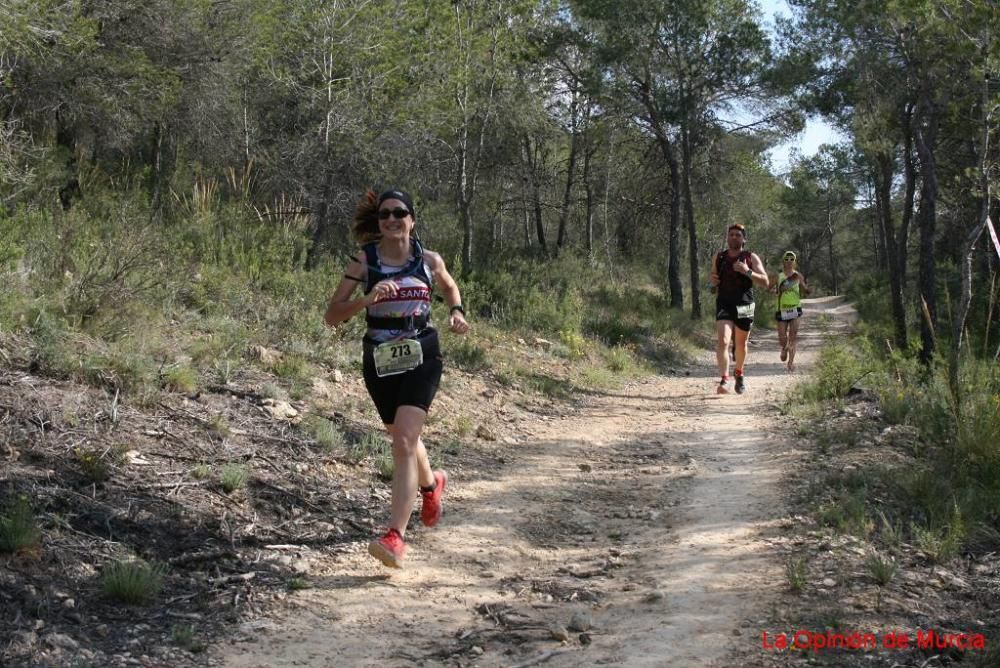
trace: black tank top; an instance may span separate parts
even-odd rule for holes
[[[735,271],[734,264],[740,260],[751,267],[751,252],[744,250],[735,258],[731,258],[727,250],[723,250],[716,256],[717,272],[720,278],[720,282],[716,299],[721,303],[728,304],[749,304],[754,302],[753,281],[745,275]]]

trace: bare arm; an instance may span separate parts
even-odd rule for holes
[[[712,256],[709,277],[709,283],[714,286],[718,286],[720,283],[720,278],[718,272],[718,254]]]
[[[811,288],[807,286],[805,277],[801,272],[797,272],[799,277],[802,294],[807,297],[811,292]]]
[[[435,285],[440,289],[449,308],[462,305],[459,287],[446,268],[443,258],[437,253],[430,251],[425,251],[428,264],[432,271]],[[450,310],[449,319],[449,326],[452,331],[462,334],[466,333],[470,328],[463,313],[457,310]]]
[[[767,288],[770,281],[763,264],[759,257],[755,253],[751,253],[750,266],[748,267],[746,263],[740,260],[733,264],[735,271],[745,275],[752,280],[753,284],[757,285],[763,288]]]
[[[356,289],[363,284],[366,277],[366,272],[360,253],[348,266],[345,272],[345,277],[341,280],[329,302],[324,317],[325,322],[328,326],[333,327],[348,320],[368,305],[374,301],[375,290],[357,299],[350,299]]]

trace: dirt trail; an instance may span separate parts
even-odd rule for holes
[[[760,537],[761,530],[779,523],[784,513],[780,480],[803,456],[773,407],[812,362],[823,335],[851,321],[854,311],[839,298],[807,300],[795,374],[784,371],[774,332],[755,333],[747,370],[747,394],[716,396],[714,352],[706,351],[690,377],[655,377],[614,392],[588,395],[574,413],[539,419],[528,427],[531,437],[487,475],[471,480],[453,478],[442,523],[436,530],[411,529],[407,568],[389,573],[366,554],[364,543],[340,556],[331,571],[311,577],[316,587],[295,594],[289,615],[244,627],[244,638],[214,653],[227,666],[470,665],[483,666],[574,665],[683,666],[730,665],[726,655],[757,642],[770,593],[784,586],[784,568]]]

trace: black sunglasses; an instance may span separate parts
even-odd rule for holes
[[[378,218],[381,220],[386,220],[391,216],[397,219],[403,219],[410,214],[410,211],[402,207],[398,207],[393,209],[380,209],[378,212]]]

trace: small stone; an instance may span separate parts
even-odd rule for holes
[[[485,425],[481,423],[476,431],[476,436],[484,440],[493,441],[497,440],[496,434]]]
[[[657,603],[663,601],[665,598],[665,594],[661,591],[657,590],[649,593],[645,595],[642,599],[644,603]]]
[[[299,416],[299,412],[286,401],[267,398],[262,403],[264,409],[274,420],[285,420],[294,421]]]
[[[578,467],[582,472],[588,473],[592,471],[592,467],[590,464],[586,463],[580,463],[579,462]]]
[[[585,646],[590,644],[593,641],[590,635],[586,633],[580,633],[578,637],[580,643]]]
[[[549,628],[550,637],[561,642],[569,642],[570,636],[566,628],[558,624],[551,624]]]
[[[482,648],[478,646],[473,646],[469,649],[471,653],[477,656],[481,656],[484,652],[483,648]]]
[[[54,647],[74,651],[79,648],[79,643],[69,636],[64,634],[56,633],[50,633],[46,638],[47,643]]]
[[[831,578],[825,578],[822,582],[823,586],[826,587],[832,587],[836,586],[836,581]]]
[[[567,627],[570,631],[581,632],[589,630],[592,626],[592,621],[590,615],[583,611],[578,611],[573,614]]]

